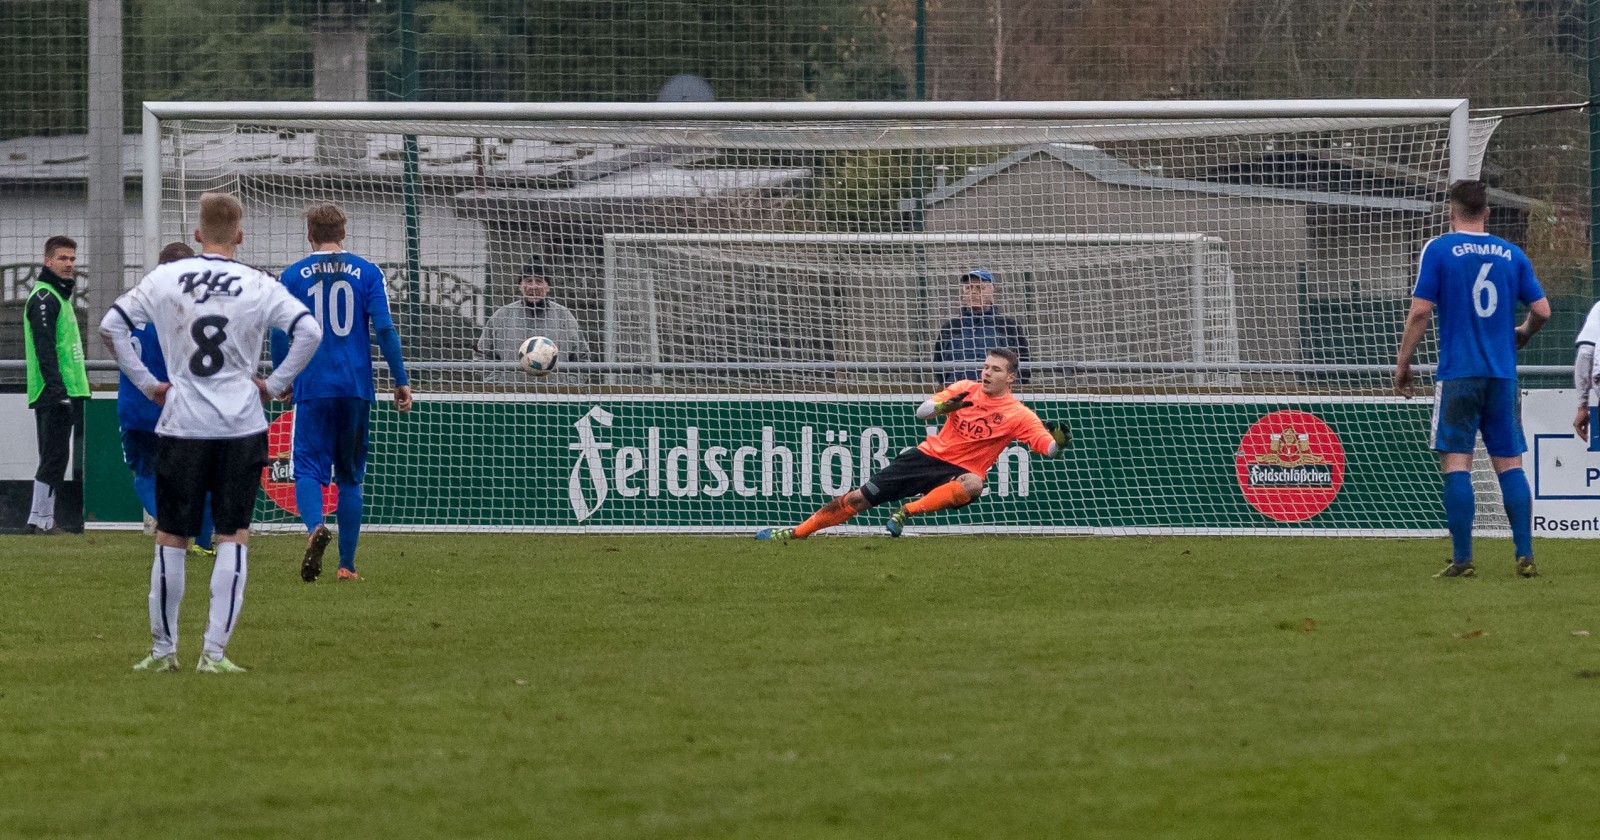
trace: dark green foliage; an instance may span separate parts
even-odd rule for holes
[[[84,52],[88,37],[84,0],[38,0],[34,2],[17,2],[0,5],[0,139],[22,136],[82,133],[88,128],[84,108],[87,101],[87,59]]]
[[[670,76],[690,72],[707,78],[720,100],[903,99],[907,85],[891,61],[884,35],[870,27],[855,3],[841,0],[806,3],[730,3],[678,0],[645,3],[616,0],[438,0],[417,3],[416,14],[421,99],[435,101],[649,101]],[[399,3],[270,2],[266,0],[124,0],[125,125],[139,129],[138,103],[145,100],[312,99],[312,31],[320,26],[363,25],[369,34],[370,99],[400,98]],[[85,0],[10,2],[0,20],[0,81],[0,138],[85,131],[87,8]],[[358,11],[354,16],[327,16],[330,8]]]

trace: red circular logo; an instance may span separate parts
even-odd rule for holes
[[[1317,416],[1299,410],[1283,410],[1270,413],[1254,423],[1242,438],[1236,456],[1236,476],[1246,501],[1263,514],[1277,521],[1296,522],[1312,518],[1327,508],[1338,494],[1344,477],[1345,455],[1341,442],[1333,430]]]
[[[292,475],[292,451],[294,412],[292,408],[272,421],[268,430],[268,465],[262,469],[261,484],[269,499],[280,508],[291,514],[299,515]],[[337,504],[337,486],[331,483],[323,487],[323,513],[327,514],[335,509]]]

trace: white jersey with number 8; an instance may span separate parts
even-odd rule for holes
[[[312,316],[270,273],[217,255],[202,255],[158,266],[114,304],[131,327],[153,322],[167,363],[170,388],[155,432],[162,436],[195,439],[232,439],[264,432],[268,425],[254,378],[261,361],[266,330],[275,327],[292,334],[295,320]]]

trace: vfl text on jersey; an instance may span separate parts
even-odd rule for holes
[[[242,279],[237,275],[208,269],[200,272],[188,272],[179,276],[178,281],[185,294],[191,295],[197,303],[203,303],[215,296],[239,296],[243,290],[235,284]]]

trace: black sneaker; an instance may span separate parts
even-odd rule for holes
[[[1434,576],[1437,578],[1453,578],[1457,577],[1466,578],[1472,578],[1476,576],[1476,571],[1475,566],[1471,563],[1459,564],[1453,563]]]
[[[310,534],[301,567],[300,574],[303,581],[308,583],[316,581],[321,575],[323,555],[332,537],[331,532],[324,525],[320,525]]]
[[[1532,578],[1538,576],[1538,571],[1532,556],[1518,558],[1516,564],[1516,572],[1518,576],[1525,578]]]

